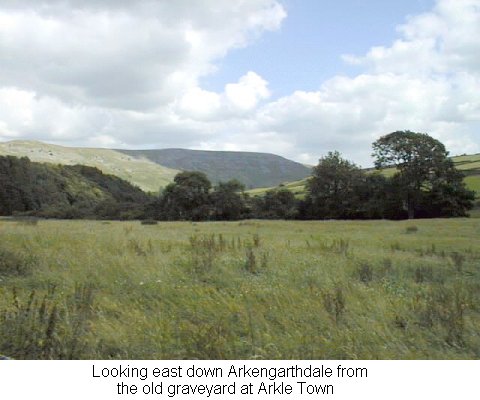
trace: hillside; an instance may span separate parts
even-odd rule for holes
[[[298,180],[307,177],[310,173],[310,168],[301,164],[276,155],[264,153],[214,151],[204,151],[180,149],[142,150],[119,150],[95,148],[66,147],[34,141],[12,141],[0,143],[0,156],[10,155],[20,157],[28,157],[31,161],[67,165],[74,165],[79,164],[95,167],[107,174],[112,174],[124,179],[148,192],[157,192],[161,188],[172,182],[175,175],[181,170],[194,170],[206,173],[210,180],[214,183],[236,179],[245,184],[247,188],[253,188],[275,186],[283,182]]]
[[[310,169],[302,164],[284,158],[274,154],[264,153],[221,151],[208,151],[177,149],[162,149],[160,150],[117,150],[120,152],[135,158],[144,158],[169,168],[180,170],[192,170],[204,172],[214,183],[236,179],[245,184],[247,188],[274,186],[284,182],[302,179],[310,175]]]
[[[5,216],[18,214],[45,217],[64,218],[102,217],[119,218],[134,217],[135,211],[150,199],[141,189],[118,177],[104,174],[97,168],[79,165],[71,166],[32,162],[27,157],[19,158],[12,156],[0,156],[0,214]]]
[[[468,188],[476,192],[476,197],[480,199],[480,152],[479,154],[458,156],[452,157],[455,166],[465,174],[465,182]],[[283,186],[292,191],[297,198],[303,198],[305,195],[305,189],[306,179],[298,180],[284,183]],[[266,187],[264,188],[258,188],[247,191],[253,195],[258,195],[262,196],[266,191],[275,188],[273,187]],[[382,173],[389,176],[393,174],[394,169],[390,168],[382,171]],[[368,171],[375,171],[372,169],[368,169]]]
[[[143,190],[149,192],[158,192],[159,189],[167,185],[179,171],[165,167],[141,157],[132,157],[110,149],[92,148],[84,148],[66,147],[34,141],[11,141],[9,142],[0,143],[0,156],[10,155],[20,157],[28,157],[31,161],[67,165],[74,165],[78,164],[90,166],[100,169],[103,173],[117,176],[139,187]]]

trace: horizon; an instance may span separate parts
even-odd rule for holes
[[[303,165],[307,167],[312,168],[317,165],[321,158],[325,156],[330,152],[335,150],[330,150],[314,164],[310,164],[286,157],[282,155],[263,151],[222,150],[195,149],[175,147],[165,148],[120,148],[75,146],[63,145],[39,140],[17,139],[0,142],[0,144],[19,142],[37,143],[73,149],[89,149],[93,150],[97,149],[119,151],[145,151],[168,150],[182,150],[200,152],[235,153],[240,153],[263,154],[277,156]],[[480,155],[480,152],[474,153],[451,154],[447,148],[448,156],[451,158],[466,156]],[[354,162],[354,164],[361,168],[366,170],[375,168],[373,164],[368,166],[358,164]],[[344,154],[340,153],[344,159]]]

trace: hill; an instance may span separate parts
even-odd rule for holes
[[[116,176],[103,174],[99,169],[82,165],[66,166],[32,162],[27,157],[19,158],[12,156],[0,156],[0,215],[13,215],[17,214],[43,217],[68,218],[94,217],[99,218],[119,218],[136,217],[135,211],[142,207],[150,198],[139,188]]]
[[[310,175],[311,170],[304,165],[273,154],[265,153],[222,151],[207,151],[180,149],[163,149],[159,150],[116,150],[126,155],[136,158],[144,158],[169,168],[180,170],[192,170],[204,172],[209,178],[214,183],[236,179],[245,184],[247,188],[274,186],[286,181],[293,181],[305,178]]]
[[[237,179],[250,188],[274,186],[287,181],[295,181],[309,176],[310,168],[304,165],[273,154],[263,153],[216,151],[206,151],[179,149],[141,150],[121,150],[93,148],[66,147],[34,141],[12,141],[0,143],[0,155],[8,155],[22,157],[27,156],[31,161],[67,165],[74,165],[79,164],[95,167],[107,174],[115,175],[130,182],[147,192],[156,192],[161,188],[172,182],[175,175],[181,170],[194,170],[204,172],[213,183]]]
[[[0,143],[0,156],[4,156],[9,155],[19,157],[28,157],[31,161],[67,165],[74,165],[79,164],[99,168],[103,173],[117,176],[139,187],[146,192],[158,192],[159,189],[167,185],[179,171],[165,167],[141,157],[132,157],[114,150],[97,148],[86,148],[66,147],[34,141],[12,141],[8,142]]]
[[[455,156],[452,159],[457,169],[463,172],[465,176],[464,180],[468,188],[476,192],[476,197],[480,198],[480,152],[479,154]],[[293,192],[297,198],[303,198],[305,195],[305,191],[306,179],[302,179],[294,181],[287,182],[282,185]],[[267,187],[263,188],[258,188],[247,191],[249,194],[262,196],[268,190],[274,189],[274,187]],[[388,176],[392,175],[394,171],[393,167],[382,171],[382,173]],[[367,169],[367,171],[374,171],[374,169]]]

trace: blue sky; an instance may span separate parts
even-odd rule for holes
[[[405,23],[408,16],[428,11],[434,4],[434,0],[411,0],[393,1],[371,0],[338,0],[334,1],[316,0],[282,0],[288,15],[278,31],[266,33],[246,48],[234,49],[222,60],[218,63],[218,72],[203,79],[202,83],[206,89],[219,91],[226,84],[235,80],[249,70],[253,70],[263,77],[267,77],[274,97],[287,95],[296,90],[317,90],[322,82],[333,76],[341,74],[353,76],[362,70],[347,64],[340,58],[344,54],[363,55],[373,46],[390,44],[397,37],[396,26]]]
[[[480,153],[480,0],[405,0],[401,1],[359,0],[316,1],[312,0],[137,0],[19,0],[0,4],[0,140],[38,140],[64,145],[115,148],[179,148],[270,152],[312,165],[330,151],[338,150],[347,158],[363,166],[371,165],[371,143],[381,136],[397,130],[409,130],[428,133],[443,142],[452,154]]]

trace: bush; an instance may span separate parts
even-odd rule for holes
[[[415,233],[418,232],[418,227],[414,225],[412,226],[408,226],[406,229],[406,233],[409,234]]]

